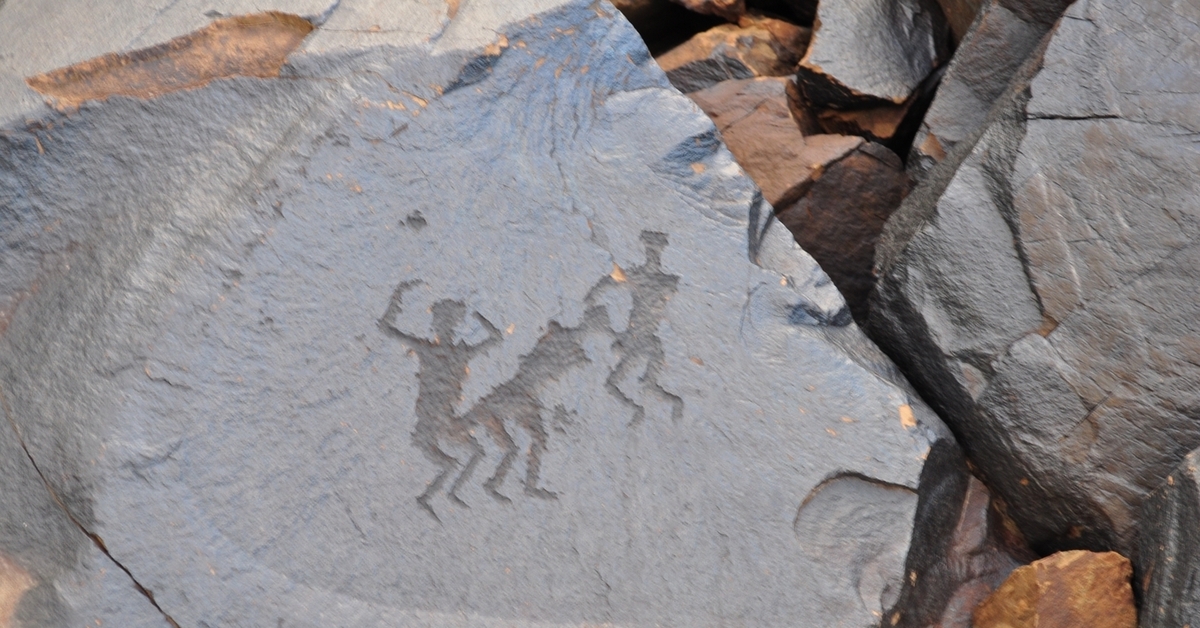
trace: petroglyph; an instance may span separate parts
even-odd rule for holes
[[[501,342],[504,335],[493,323],[477,313],[471,314],[488,336],[473,345],[455,335],[454,328],[469,321],[464,303],[448,299],[439,300],[431,307],[433,340],[400,330],[396,325],[406,292],[421,282],[403,282],[396,288],[379,326],[384,332],[411,347],[419,361],[414,445],[440,469],[416,501],[437,519],[431,501],[442,489],[453,503],[468,506],[458,495],[488,453],[479,437],[485,433],[504,453],[482,486],[496,500],[507,503],[512,499],[499,490],[522,453],[513,434],[523,430],[530,440],[525,456],[524,494],[541,499],[554,499],[556,495],[540,486],[541,460],[549,441],[548,421],[568,414],[561,406],[547,407],[540,396],[543,390],[570,370],[591,362],[585,349],[585,339],[603,334],[611,338],[609,348],[617,359],[605,381],[606,391],[631,410],[630,428],[645,420],[648,399],[667,406],[674,421],[682,417],[683,399],[663,389],[658,379],[667,362],[658,330],[668,301],[676,291],[679,277],[662,272],[661,255],[668,243],[665,234],[642,232],[646,263],[629,269],[617,268],[589,290],[584,314],[578,326],[565,327],[553,320],[531,351],[519,359],[517,373],[460,413],[454,409],[470,371],[470,362]],[[614,291],[626,293],[629,306],[626,318],[606,299]]]

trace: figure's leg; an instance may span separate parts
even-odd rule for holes
[[[606,380],[606,387],[610,394],[623,402],[632,409],[633,417],[629,424],[630,427],[640,424],[644,418],[645,412],[644,408],[633,399],[627,396],[616,384],[627,376],[635,363],[627,356],[620,360]]]
[[[503,502],[510,502],[509,498],[499,492],[498,488],[503,482],[518,453],[518,448],[515,442],[505,429],[501,421],[492,416],[488,421],[488,427],[498,445],[503,448],[505,453],[493,474],[484,484],[485,489],[496,499]]]
[[[479,441],[467,431],[466,435],[469,441],[472,453],[470,458],[459,475],[453,483],[447,494],[450,499],[467,508],[467,504],[457,495],[457,490],[467,481],[485,453],[484,449]]]
[[[441,521],[428,501],[436,494],[449,475],[458,465],[458,461],[441,449],[435,441],[426,443],[425,451],[432,461],[440,466],[441,470],[435,478],[429,484],[424,492],[416,498],[418,504],[440,523]]]
[[[544,499],[558,499],[556,494],[539,486],[541,458],[546,449],[548,437],[539,412],[526,425],[532,440],[527,461],[525,484],[525,492],[532,496]]]

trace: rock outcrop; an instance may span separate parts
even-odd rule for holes
[[[948,36],[940,10],[934,0],[823,0],[818,7],[817,20],[809,47],[798,69],[797,79],[807,100],[818,108],[856,108],[890,103],[896,105],[906,102],[928,75],[941,63],[947,51]]]
[[[0,388],[4,401],[3,461],[24,475],[0,474],[0,549],[4,592],[24,589],[13,613],[24,624],[140,626],[427,626],[699,625],[871,625],[897,603],[920,509],[954,515],[964,502],[928,490],[963,474],[962,466],[934,465],[954,439],[847,317],[845,303],[815,262],[799,248],[722,144],[713,123],[667,83],[632,28],[607,5],[588,2],[407,2],[402,10],[367,0],[341,0],[309,21],[317,26],[273,78],[237,76],[162,95],[110,95],[58,114],[24,83],[0,102],[0,232],[5,328],[0,334]],[[41,18],[69,26],[69,14]]]
[[[674,87],[685,93],[701,90],[722,81],[762,77],[788,76],[794,73],[796,65],[805,52],[810,36],[810,30],[776,19],[767,17],[743,16],[739,23],[719,26],[696,35],[683,44],[655,58]]]
[[[1114,552],[1095,553],[1078,550],[1055,554],[1018,569],[975,611],[973,628],[1076,628],[1085,626],[1093,628],[1137,628],[1138,620],[1130,579],[1132,567],[1128,559]]]
[[[995,102],[1003,93],[1018,70],[1035,50],[1070,2],[1066,0],[989,0],[982,9],[980,16],[962,41],[939,84],[937,94],[925,115],[914,139],[909,157],[909,170],[920,177],[944,158],[957,144],[975,133]]]
[[[776,210],[780,221],[793,233],[797,242],[818,261],[847,301],[851,315],[865,321],[867,297],[874,282],[872,271],[875,245],[886,220],[907,193],[908,181],[900,159],[886,148],[854,136],[821,134],[805,135],[788,102],[789,79],[767,78],[725,82],[689,95],[713,119],[724,141],[739,163],[763,191],[764,197]]]
[[[1140,589],[1140,628],[1162,628],[1200,625],[1200,526],[1196,526],[1200,518],[1200,451],[1192,451],[1143,505],[1142,526],[1139,541],[1137,585]]]
[[[1200,5],[1162,0],[1091,0],[1071,6],[1043,55],[1036,55],[975,138],[934,170],[889,221],[877,253],[878,284],[871,303],[870,333],[898,360],[925,397],[952,425],[989,486],[1000,494],[1030,540],[1040,550],[1067,547],[1116,548],[1132,553],[1141,503],[1200,440],[1196,408],[1200,408],[1200,310],[1194,297],[1200,254],[1200,152],[1192,138],[1200,129],[1200,102],[1189,94],[1200,84],[1200,70],[1178,54],[1200,38]]]

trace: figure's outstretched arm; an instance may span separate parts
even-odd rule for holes
[[[394,326],[395,319],[401,312],[401,303],[404,292],[421,283],[420,279],[400,283],[391,295],[387,309],[378,322],[379,327],[384,333],[407,343],[428,344],[426,340],[416,336],[404,333]]]
[[[473,313],[477,319],[484,327],[488,333],[489,338],[475,347],[476,350],[482,350],[497,344],[503,339],[503,333],[488,320],[478,312]]]

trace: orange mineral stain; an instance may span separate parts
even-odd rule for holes
[[[217,19],[204,28],[155,46],[126,53],[112,53],[25,79],[28,85],[45,96],[59,109],[70,109],[90,100],[102,100],[114,95],[152,98],[176,91],[201,87],[216,79],[243,76],[263,78],[277,77],[287,57],[313,29],[312,24],[298,16],[277,11]]]
[[[13,618],[16,612],[20,600],[27,591],[34,587],[36,583],[32,576],[13,561],[0,553],[0,628],[9,628],[14,626]]]

